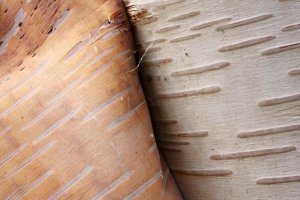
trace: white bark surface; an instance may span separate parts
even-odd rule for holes
[[[135,23],[136,34],[143,49],[149,49],[142,63],[142,73],[147,97],[151,106],[154,123],[160,144],[185,199],[225,200],[256,199],[298,200],[300,196],[300,50],[300,0],[181,0],[166,1],[150,0],[130,0],[128,4]]]

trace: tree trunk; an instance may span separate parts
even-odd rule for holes
[[[294,0],[183,0],[128,0],[127,5],[135,27],[142,60],[142,76],[146,95],[150,105],[154,124],[160,146],[185,198],[190,199],[220,200],[259,199],[282,199],[297,200],[300,196],[300,158],[299,154],[300,140],[300,1]]]
[[[167,168],[161,165],[155,142],[147,108],[136,72],[132,70],[135,66],[130,28],[122,2],[118,0],[89,0],[60,1],[32,0],[20,1],[2,0],[0,11],[0,138],[0,199],[146,199],[181,199]]]

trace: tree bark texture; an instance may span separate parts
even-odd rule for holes
[[[141,72],[146,95],[149,103],[160,148],[163,152],[185,199],[228,200],[251,199],[275,199],[298,200],[300,195],[300,83],[300,1],[296,0],[174,0],[170,1],[146,0],[130,0],[126,2],[136,32],[137,42],[142,59]]]
[[[167,168],[162,167],[154,138],[147,107],[136,71],[131,70],[136,66],[133,52],[132,37],[123,2],[118,0],[76,0],[72,1],[24,0],[0,0],[0,19],[0,169],[0,199],[26,199],[30,200],[77,199],[181,199]]]

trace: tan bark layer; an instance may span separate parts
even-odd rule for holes
[[[162,167],[156,147],[148,111],[136,72],[130,72],[135,66],[131,33],[122,1],[116,0],[90,0],[59,1],[34,0],[18,1],[2,0],[0,12],[0,38],[1,43],[0,50],[0,199],[159,199],[181,199],[167,168]]]

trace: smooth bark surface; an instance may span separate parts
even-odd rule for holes
[[[265,199],[297,200],[300,196],[300,159],[299,155],[300,139],[300,1],[295,0],[163,0],[128,0],[127,6],[135,27],[141,54],[145,53],[141,67],[145,91],[149,103],[160,146],[185,198],[190,199],[218,200]]]

